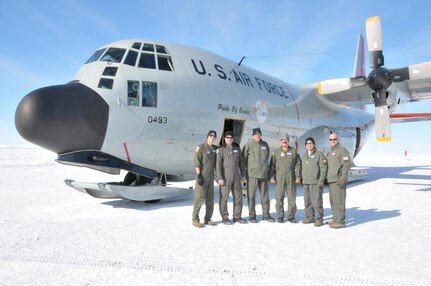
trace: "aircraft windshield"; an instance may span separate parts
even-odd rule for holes
[[[98,60],[102,54],[103,54],[106,49],[107,48],[102,48],[104,49],[100,49],[95,52],[85,63],[85,64],[93,62]]]
[[[109,48],[105,54],[104,54],[100,60],[100,61],[115,62],[121,62],[124,55],[126,51],[126,49],[114,48]]]

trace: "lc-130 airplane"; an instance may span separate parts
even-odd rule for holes
[[[65,180],[69,186],[98,198],[123,198],[139,201],[152,201],[191,194],[193,190],[169,187],[167,181],[194,180],[193,158],[196,146],[205,140],[208,130],[214,129],[221,135],[228,130],[233,131],[235,142],[241,146],[245,144],[253,128],[260,127],[264,138],[272,148],[278,147],[279,134],[288,133],[301,154],[304,150],[304,139],[310,136],[314,138],[318,147],[327,152],[329,148],[328,135],[335,131],[354,159],[368,138],[374,126],[378,141],[387,141],[391,139],[390,122],[431,120],[431,113],[394,115],[393,112],[410,101],[416,101],[431,97],[431,61],[395,69],[384,69],[380,17],[366,19],[366,34],[372,70],[366,78],[364,68],[364,39],[359,37],[353,77],[297,85],[293,85],[206,51],[174,43],[141,39],[130,39],[111,43],[97,50],[81,68],[69,83],[41,88],[27,94],[18,105],[15,116],[16,127],[21,136],[31,142],[58,154],[57,162],[78,166],[83,166],[113,174],[119,174],[121,170],[128,171],[122,183],[83,183]],[[367,112],[361,106],[375,103],[375,116]],[[351,174],[353,179],[363,175],[360,170]]]

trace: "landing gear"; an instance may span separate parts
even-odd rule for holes
[[[146,177],[137,175],[129,172],[125,177],[123,182],[117,183],[96,183],[76,182],[72,180],[65,180],[65,183],[69,186],[79,191],[90,195],[97,198],[107,199],[120,198],[126,199],[132,201],[142,201],[150,203],[158,202],[162,199],[168,199],[185,197],[193,194],[193,188],[181,188],[170,185],[168,187],[166,176],[165,174],[160,174],[156,177]]]

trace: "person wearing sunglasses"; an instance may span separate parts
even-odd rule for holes
[[[206,213],[205,211],[204,223],[208,225],[216,225],[211,219],[213,214],[214,206],[214,175],[216,160],[216,151],[218,147],[212,144],[217,136],[216,131],[210,130],[207,135],[207,140],[203,143],[197,146],[195,150],[194,161],[196,175],[196,179],[194,195],[194,204],[192,216],[192,225],[199,228],[202,226],[199,217],[199,212],[205,199]]]
[[[308,137],[305,141],[306,151],[301,157],[302,167],[302,182],[304,194],[304,205],[306,217],[301,223],[307,224],[314,223],[314,226],[318,227],[323,225],[323,217],[324,213],[322,196],[323,194],[323,188],[327,173],[327,159],[325,155],[316,148],[314,139],[312,137]]]
[[[239,147],[233,143],[233,131],[226,131],[224,135],[224,142],[223,147],[220,147],[217,151],[216,172],[218,184],[220,185],[220,195],[219,206],[223,224],[228,225],[232,224],[229,217],[227,202],[229,197],[229,194],[232,190],[233,204],[233,222],[246,223],[246,222],[242,217],[242,209],[243,205],[242,196],[241,181],[245,181],[245,169],[241,151]]]
[[[336,229],[345,227],[345,217],[346,190],[349,172],[351,165],[351,159],[348,151],[339,144],[339,136],[335,133],[331,133],[329,137],[329,142],[331,147],[327,155],[328,164],[327,179],[329,189],[330,203],[333,215],[333,219],[327,222],[330,226],[332,228]]]
[[[296,199],[296,184],[300,183],[301,177],[301,161],[296,149],[289,145],[289,137],[287,133],[280,136],[280,144],[281,146],[274,151],[271,158],[270,171],[271,183],[276,184],[276,191],[275,195],[276,203],[276,209],[278,217],[277,222],[282,224],[284,221],[284,202],[285,194],[287,193],[288,202],[287,213],[287,222],[296,223],[295,216],[297,210]]]

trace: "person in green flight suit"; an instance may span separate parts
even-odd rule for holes
[[[333,219],[328,222],[331,228],[344,228],[346,215],[345,209],[346,199],[346,190],[349,172],[351,165],[351,159],[348,151],[339,144],[339,136],[335,133],[331,133],[329,137],[331,148],[327,155],[328,164],[327,179],[329,186],[330,203],[333,215]]]
[[[213,143],[217,136],[216,131],[210,130],[207,135],[207,141],[197,146],[195,150],[194,161],[196,175],[196,179],[194,195],[194,203],[192,217],[192,225],[199,228],[202,226],[199,217],[199,213],[204,200],[205,200],[206,210],[204,219],[204,223],[208,225],[216,225],[211,219],[213,214],[214,206],[214,176],[216,160],[216,154],[217,146],[213,145]]]
[[[317,227],[323,225],[323,217],[324,213],[322,196],[323,194],[323,188],[327,173],[327,157],[315,147],[315,142],[312,137],[308,137],[305,141],[306,151],[301,157],[302,167],[302,182],[304,193],[304,205],[306,216],[306,218],[301,222],[305,224],[313,223]]]
[[[271,182],[276,184],[276,209],[278,217],[277,222],[282,223],[284,222],[284,202],[285,194],[287,191],[288,201],[287,222],[296,223],[295,216],[297,210],[296,201],[296,184],[300,183],[301,179],[301,160],[295,148],[289,146],[289,137],[287,134],[283,134],[280,138],[281,147],[278,148],[272,153],[270,169]]]
[[[249,214],[249,220],[252,224],[257,222],[256,218],[255,201],[257,188],[259,188],[261,196],[261,202],[263,214],[263,219],[269,222],[276,222],[270,215],[270,205],[268,189],[268,179],[269,163],[268,163],[270,151],[269,146],[266,142],[262,140],[262,133],[260,128],[254,128],[252,133],[253,139],[248,141],[243,148],[242,152],[246,168],[247,178],[247,191]]]
[[[245,181],[245,169],[241,151],[239,146],[235,145],[233,141],[233,131],[226,131],[224,135],[224,145],[217,150],[216,170],[217,180],[220,186],[220,197],[219,206],[223,224],[228,225],[232,223],[229,219],[229,216],[227,204],[229,194],[232,190],[233,204],[233,222],[246,223],[246,222],[242,217],[242,213],[243,201],[242,196],[241,181]]]

